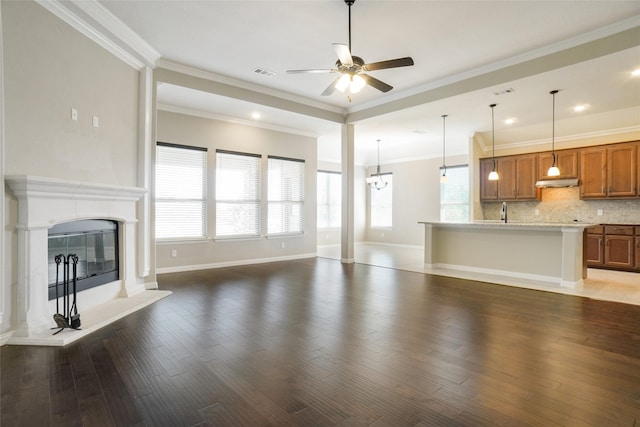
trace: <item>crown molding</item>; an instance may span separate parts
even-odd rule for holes
[[[35,0],[38,4],[81,33],[136,70],[140,70],[146,67],[155,67],[155,63],[160,55],[130,29],[109,12],[95,0],[90,0],[63,2],[59,0]],[[74,8],[83,13],[87,16],[82,18]],[[103,27],[106,31],[98,30],[96,23]],[[88,18],[95,22],[89,22]]]

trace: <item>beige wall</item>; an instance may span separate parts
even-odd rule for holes
[[[4,174],[25,174],[117,185],[135,186],[137,182],[138,92],[138,72],[122,62],[35,3],[26,1],[12,2],[2,1],[2,43],[4,82]],[[10,330],[13,324],[11,306],[15,301],[17,250],[17,201],[5,186],[5,215],[3,227],[5,244],[4,275],[2,294],[2,323],[0,333]],[[78,121],[71,121],[71,108],[78,109]],[[99,128],[92,126],[92,115],[99,116]]]
[[[173,271],[213,267],[217,266],[316,255],[316,187],[317,153],[316,139],[312,138],[216,120],[162,111],[157,112],[157,141],[203,147],[208,148],[208,194],[209,198],[208,211],[208,221],[209,239],[196,242],[158,242],[156,249],[156,258],[158,271]],[[260,238],[244,240],[218,241],[213,240],[215,232],[215,157],[216,149],[221,149],[262,155],[262,185],[263,215],[266,210],[267,183],[266,179],[267,155],[274,155],[301,159],[305,159],[305,235],[282,238]],[[266,216],[262,217],[263,234],[266,234]],[[171,250],[176,250],[177,257],[171,257]]]
[[[26,174],[120,185],[135,186],[137,177],[138,72],[119,60],[34,2],[3,2],[3,19],[5,76],[5,149],[7,174]],[[71,108],[78,110],[78,121],[71,120]],[[92,115],[99,117],[99,128],[92,127]]]

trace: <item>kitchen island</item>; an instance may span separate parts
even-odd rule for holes
[[[519,282],[526,281],[556,285],[561,287],[574,288],[582,286],[587,271],[585,259],[583,255],[584,243],[584,230],[593,224],[571,223],[567,224],[551,223],[528,223],[489,221],[452,222],[424,221],[425,237],[424,260],[425,268],[446,272],[464,272],[481,281],[497,277],[514,280]]]

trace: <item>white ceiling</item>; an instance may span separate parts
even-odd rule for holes
[[[470,135],[480,131],[490,142],[491,116],[489,104],[497,102],[495,132],[497,150],[504,145],[537,145],[550,142],[552,101],[549,90],[560,89],[556,99],[556,141],[573,136],[640,128],[640,77],[633,79],[630,71],[640,68],[640,1],[517,1],[357,0],[352,9],[352,52],[369,62],[411,56],[416,66],[370,72],[373,76],[395,86],[387,95],[367,86],[349,102],[339,91],[326,98],[319,95],[337,76],[330,74],[287,74],[286,69],[333,68],[336,59],[331,43],[348,43],[347,20],[348,9],[343,0],[118,1],[104,0],[96,2],[161,55],[159,66],[169,67],[178,64],[201,70],[231,84],[332,111],[342,111],[356,126],[356,162],[369,165],[375,163],[376,139],[381,139],[381,162],[420,157],[442,156],[442,114],[447,114],[447,154],[466,154]],[[199,114],[319,137],[319,159],[339,160],[340,124],[261,105],[257,95],[255,103],[163,83],[158,90],[158,101],[163,109]],[[590,105],[587,110],[577,115],[571,108],[579,102]],[[256,66],[276,73],[272,78],[254,73]],[[626,30],[626,43],[620,51],[619,35]],[[502,121],[511,116],[517,121],[508,127]],[[261,119],[251,119],[251,112],[260,112]],[[74,5],[88,13],[80,1]],[[511,88],[513,93],[494,95]]]

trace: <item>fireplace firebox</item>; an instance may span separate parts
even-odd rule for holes
[[[50,228],[48,234],[48,300],[56,299],[56,266],[55,257],[61,254],[67,256],[73,254],[78,256],[77,273],[77,292],[115,281],[119,279],[118,232],[118,222],[109,220],[95,219],[91,220],[80,220],[57,224]],[[57,294],[62,296],[63,292],[61,280],[59,280]]]

